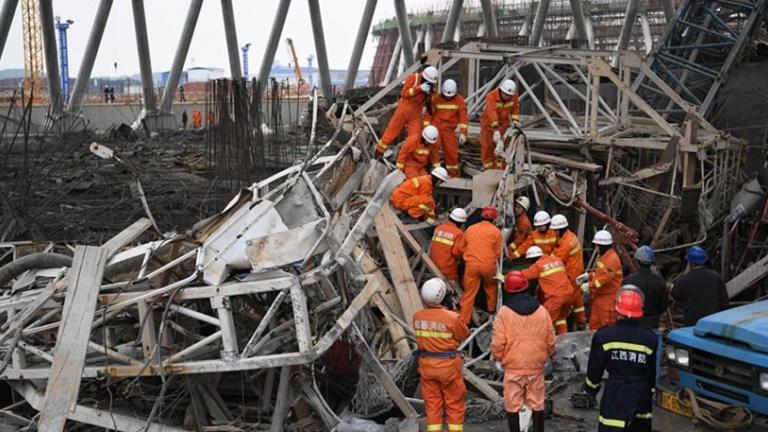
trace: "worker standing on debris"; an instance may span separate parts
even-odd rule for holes
[[[706,267],[708,256],[705,250],[699,246],[692,246],[686,253],[685,257],[691,267],[689,271],[680,277],[675,283],[671,293],[675,301],[681,304],[683,310],[685,326],[694,326],[700,318],[710,315],[728,308],[729,301],[728,292],[722,278],[719,273]]]
[[[572,395],[572,402],[578,407],[594,407],[596,403],[596,396],[600,389],[604,371],[608,371],[609,376],[601,399],[598,432],[626,431],[639,432],[652,432],[652,396],[656,380],[656,362],[657,336],[649,330],[641,326],[638,320],[643,314],[643,294],[636,286],[624,285],[617,293],[615,299],[615,309],[620,318],[616,324],[598,330],[593,337],[583,393]]]
[[[568,278],[565,265],[560,259],[550,255],[545,255],[540,247],[532,246],[526,252],[526,258],[531,265],[520,273],[528,280],[538,279],[539,293],[538,297],[549,314],[556,334],[562,334],[567,332],[567,318],[570,313],[573,297],[573,288]]]
[[[411,217],[417,219],[424,219],[429,223],[433,223],[436,216],[435,212],[436,206],[433,196],[433,188],[449,178],[445,168],[439,167],[432,170],[431,174],[407,179],[393,191],[390,200],[392,206],[399,210],[406,212]]]
[[[515,224],[512,240],[508,245],[509,254],[511,254],[527,240],[533,229],[527,213],[530,207],[530,200],[525,196],[521,196],[516,199],[514,204]]]
[[[429,254],[430,258],[448,281],[458,285],[459,281],[458,262],[458,258],[462,255],[459,251],[459,244],[464,234],[461,226],[467,221],[467,212],[462,208],[457,208],[451,211],[448,221],[437,226],[434,231]]]
[[[539,211],[534,216],[533,226],[535,229],[522,244],[513,251],[511,245],[508,249],[508,254],[511,259],[516,259],[525,255],[528,248],[536,246],[542,249],[543,253],[549,255],[554,251],[557,241],[557,236],[554,230],[550,229],[551,218],[546,211]]]
[[[551,217],[551,228],[556,231],[557,241],[553,254],[565,264],[567,276],[572,288],[572,310],[577,327],[584,328],[587,322],[585,312],[583,297],[579,286],[576,282],[576,278],[584,272],[584,263],[582,246],[578,237],[575,233],[568,229],[569,223],[566,217],[560,213]]]
[[[496,310],[497,292],[497,261],[501,253],[502,240],[501,231],[493,224],[497,217],[497,210],[493,207],[486,207],[482,209],[481,216],[483,220],[469,227],[460,241],[458,251],[462,254],[465,264],[463,283],[464,292],[461,301],[461,315],[463,322],[468,323],[472,315],[475,298],[482,286],[486,296],[488,312],[492,313]]]
[[[544,411],[545,391],[544,366],[554,352],[555,340],[550,317],[546,310],[539,302],[526,292],[529,284],[525,276],[520,271],[511,271],[505,277],[504,290],[511,294],[500,308],[494,322],[491,344],[492,355],[500,364],[504,371],[504,408],[507,414],[508,425],[511,432],[521,432],[519,415],[524,403],[533,413],[533,432],[544,432]]]
[[[413,326],[416,335],[419,378],[425,407],[427,431],[443,431],[443,408],[447,421],[448,431],[463,431],[466,391],[462,370],[462,357],[457,350],[463,340],[467,338],[469,331],[465,323],[457,312],[442,305],[447,292],[447,285],[437,277],[424,282],[421,291],[421,297],[427,308],[413,314]]]
[[[517,125],[519,121],[520,108],[515,82],[509,79],[505,79],[496,90],[492,91],[486,96],[485,105],[481,118],[481,132],[480,136],[481,152],[481,158],[484,170],[503,168],[503,163],[494,153],[495,145],[500,142],[510,124]]]
[[[622,264],[618,254],[614,249],[612,236],[606,229],[595,232],[592,242],[600,255],[594,272],[581,274],[577,281],[580,285],[582,293],[590,292],[592,302],[589,326],[590,330],[596,330],[613,324],[617,320],[613,305],[616,294],[623,282]]]
[[[462,95],[458,94],[457,85],[454,80],[449,79],[444,81],[440,92],[432,97],[432,113],[426,112],[424,124],[437,126],[439,133],[439,141],[436,147],[443,150],[446,169],[451,177],[459,177],[461,173],[459,158],[459,145],[464,145],[467,139],[468,125],[468,115],[466,103]],[[458,125],[459,131],[458,141],[456,135],[456,129]]]
[[[382,155],[402,131],[405,126],[408,130],[408,135],[418,135],[422,126],[422,112],[426,100],[431,97],[438,78],[438,72],[436,68],[429,66],[422,71],[409,75],[404,81],[397,107],[386,128],[376,148],[377,154]]]
[[[634,258],[637,265],[637,270],[626,277],[623,283],[636,286],[642,291],[644,296],[643,317],[639,319],[642,326],[651,330],[658,330],[660,316],[666,312],[669,302],[666,282],[663,278],[653,271],[651,267],[655,264],[655,252],[649,245],[643,245],[635,251]]]
[[[432,168],[436,168],[440,166],[439,157],[439,150],[437,144],[439,133],[437,127],[429,125],[425,127],[420,134],[409,135],[399,150],[396,164],[397,168],[403,171],[407,178],[411,178],[427,174],[427,168],[431,161]]]

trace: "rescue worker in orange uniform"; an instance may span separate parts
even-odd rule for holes
[[[421,176],[407,179],[393,191],[390,200],[393,207],[399,210],[406,212],[411,217],[417,219],[423,219],[430,223],[434,222],[436,206],[433,196],[433,188],[449,178],[446,170],[441,167],[436,168],[428,175]]]
[[[503,169],[503,163],[494,153],[495,145],[500,142],[510,124],[517,124],[519,120],[520,108],[515,82],[509,79],[505,79],[496,90],[490,92],[486,97],[485,106],[481,118],[481,132],[480,136],[481,152],[481,158],[484,170],[493,169]]]
[[[427,168],[431,161],[432,168],[436,168],[440,166],[439,157],[439,149],[437,145],[438,137],[438,129],[434,126],[430,126],[425,127],[420,134],[409,135],[399,150],[397,157],[396,167],[404,172],[407,178],[411,178],[427,174]]]
[[[509,254],[511,254],[521,245],[526,241],[533,230],[530,220],[527,213],[530,207],[530,201],[526,196],[521,196],[516,199],[514,204],[515,226],[512,239],[508,246]]]
[[[536,246],[542,249],[545,254],[549,255],[554,251],[557,240],[557,236],[554,230],[550,229],[550,225],[551,219],[549,215],[546,211],[539,211],[534,216],[533,227],[535,228],[524,242],[513,251],[510,244],[508,251],[510,259],[516,259],[525,255],[529,247]]]
[[[584,265],[583,250],[580,242],[575,233],[568,229],[569,224],[567,219],[564,215],[558,214],[551,217],[551,228],[557,233],[557,243],[553,255],[561,260],[565,265],[568,278],[572,285],[573,289],[573,308],[572,312],[576,323],[579,328],[585,327],[587,322],[585,312],[583,297],[579,286],[575,281],[584,271]]]
[[[404,81],[397,107],[376,147],[377,154],[382,155],[407,125],[408,135],[418,135],[422,126],[422,113],[425,102],[433,93],[438,77],[438,72],[436,68],[429,66],[422,71],[409,75]]]
[[[595,233],[592,241],[601,255],[597,262],[595,270],[590,273],[585,273],[579,276],[578,282],[583,293],[590,292],[592,304],[589,325],[589,330],[596,330],[614,324],[617,318],[614,308],[614,300],[617,292],[622,285],[623,279],[622,263],[618,254],[613,247],[613,237],[607,230],[600,230]]]
[[[458,250],[460,242],[464,234],[461,226],[467,221],[467,214],[465,210],[461,208],[457,208],[451,211],[448,221],[437,226],[434,231],[431,244],[429,256],[441,272],[445,279],[455,284],[459,283],[458,259],[461,255]]]
[[[497,210],[493,207],[486,207],[482,209],[481,216],[483,220],[467,228],[464,235],[459,244],[459,251],[462,255],[465,263],[463,282],[464,292],[461,299],[461,306],[460,311],[463,322],[468,323],[473,313],[475,298],[482,286],[485,293],[489,313],[495,312],[497,297],[497,261],[501,254],[502,240],[501,231],[493,224],[497,217]]]
[[[443,411],[444,409],[448,431],[463,431],[466,391],[462,370],[463,359],[457,349],[470,332],[458,313],[443,306],[443,302],[446,296],[447,286],[441,279],[433,278],[424,283],[421,290],[421,297],[427,308],[413,314],[413,326],[416,335],[418,364],[422,397],[425,405],[427,431],[443,431]]]
[[[550,255],[545,255],[539,246],[532,246],[526,252],[526,258],[531,265],[521,272],[527,280],[538,279],[539,293],[539,298],[551,317],[556,334],[562,334],[567,332],[567,318],[570,313],[573,296],[573,289],[567,275],[565,265],[560,259]]]
[[[437,147],[443,151],[445,166],[451,177],[459,177],[461,173],[459,158],[459,145],[463,145],[467,142],[468,122],[468,115],[467,108],[464,98],[458,92],[455,80],[448,79],[442,83],[441,92],[432,97],[432,112],[425,115],[425,125],[435,125],[439,131],[439,141]],[[456,129],[458,125],[459,131],[458,141],[456,135]]]
[[[551,318],[544,307],[526,291],[529,283],[520,271],[510,271],[505,278],[504,290],[511,294],[500,308],[494,322],[491,344],[491,351],[493,356],[504,371],[504,408],[507,414],[508,425],[511,432],[521,432],[519,413],[524,404],[532,410],[533,432],[544,432],[544,414],[545,388],[544,369],[545,365],[554,352],[555,344],[555,337],[551,323]]]

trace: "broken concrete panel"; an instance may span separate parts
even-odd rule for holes
[[[286,231],[250,239],[246,241],[246,252],[253,271],[258,272],[277,268],[289,264],[302,261],[310,254],[314,255],[324,253],[328,248],[327,242],[320,242],[317,248],[315,245],[322,239],[324,220],[318,220],[297,228]]]

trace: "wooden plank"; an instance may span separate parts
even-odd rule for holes
[[[479,391],[486,397],[490,400],[495,402],[501,400],[502,398],[496,390],[495,390],[484,380],[473,373],[468,368],[464,367],[463,370],[463,374],[465,381],[469,383],[473,386]]]
[[[556,156],[533,151],[531,151],[530,154],[532,159],[534,160],[552,163],[591,172],[600,172],[603,170],[603,166],[597,164],[585,162],[580,162],[565,158]]]
[[[768,274],[768,255],[767,255],[750,266],[726,283],[726,286],[729,298],[731,299],[761,280]]]
[[[280,377],[274,411],[271,420],[270,432],[282,432],[284,429],[284,422],[290,408],[289,403],[289,397],[291,374],[291,366],[282,366],[280,373]]]
[[[69,276],[69,283],[62,314],[62,323],[59,330],[44,401],[37,427],[42,432],[58,432],[63,431],[68,414],[75,409],[95,311],[96,302],[107,259],[107,250],[96,247],[77,246]]]
[[[110,258],[121,249],[136,240],[141,234],[152,226],[151,220],[147,218],[141,218],[102,245],[102,249],[106,250],[107,257]]]

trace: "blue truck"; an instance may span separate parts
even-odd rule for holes
[[[755,412],[768,417],[768,301],[762,301],[728,310],[703,318],[693,327],[680,328],[670,332],[665,341],[664,354],[667,373],[659,382],[659,388],[689,388],[697,395],[734,405],[744,406]]]

